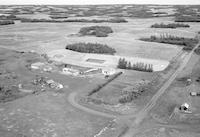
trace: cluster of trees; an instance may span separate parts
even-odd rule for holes
[[[149,38],[141,38],[140,40],[144,41],[153,42],[164,43],[178,45],[184,46],[183,49],[184,50],[192,50],[197,43],[198,43],[198,39],[194,38],[188,38],[175,36],[166,34],[167,35],[161,35],[158,37],[154,35],[153,35]]]
[[[171,23],[167,24],[161,23],[160,24],[156,23],[152,25],[151,24],[151,28],[172,28],[185,27],[191,27],[187,24],[177,23]]]
[[[147,85],[143,85],[133,88],[131,88],[127,90],[123,91],[122,96],[123,97],[119,98],[118,102],[122,104],[128,103],[133,101],[135,99],[139,97],[143,92],[147,91],[148,87],[147,89]]]
[[[89,96],[90,96],[99,91],[108,84],[122,74],[122,72],[117,72],[119,73],[114,74],[107,79],[104,83],[97,85],[97,87],[96,87],[89,92],[88,95]]]
[[[0,20],[0,25],[6,25],[15,24],[14,21],[8,20]]]
[[[18,87],[13,86],[11,87],[0,85],[0,103],[3,102],[11,101],[17,98],[19,98],[20,95],[19,94],[20,90],[19,92]]]
[[[84,36],[87,35],[95,35],[97,37],[107,37],[109,33],[113,33],[113,31],[110,27],[106,26],[92,26],[88,27],[84,27],[80,29],[79,33]]]
[[[200,22],[200,17],[196,15],[192,15],[194,16],[176,16],[175,21],[176,22]]]
[[[50,18],[55,19],[63,19],[68,18],[68,16],[64,15],[51,15]]]
[[[14,15],[10,14],[12,15],[5,16],[7,15],[0,15],[0,20],[17,20],[18,18]]]
[[[121,69],[127,69],[140,71],[149,72],[153,72],[153,65],[151,64],[147,64],[140,62],[133,64],[132,65],[130,61],[126,61],[125,58],[120,58],[118,62],[118,66],[117,67]]]
[[[116,51],[115,49],[110,47],[105,44],[93,43],[73,43],[75,44],[70,44],[66,46],[66,49],[75,51],[85,53],[91,53],[104,54],[108,54],[113,55],[117,52]]]
[[[194,52],[198,55],[200,55],[200,45],[197,49],[196,48]]]
[[[101,19],[102,20],[97,19],[99,20],[95,19],[90,20],[84,19],[71,19],[63,20],[47,19],[36,19],[24,18],[19,19],[22,21],[20,22],[46,22],[55,23],[70,22],[77,22],[92,23],[101,23],[105,22],[114,23],[123,23],[128,22],[124,19],[119,18],[121,19],[107,19],[109,20]]]

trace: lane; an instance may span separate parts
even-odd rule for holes
[[[68,97],[68,102],[73,106],[81,110],[91,114],[100,116],[110,118],[115,118],[118,116],[111,114],[102,112],[91,109],[81,105],[77,102],[76,102],[75,98],[77,94],[77,92],[72,92]]]

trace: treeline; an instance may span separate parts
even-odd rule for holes
[[[48,17],[51,17],[49,18],[56,19],[65,19],[69,17],[65,15],[52,15]]]
[[[185,27],[191,27],[187,24],[179,23],[171,23],[167,24],[161,23],[160,24],[156,23],[152,25],[151,24],[151,28],[172,28]]]
[[[6,25],[15,24],[14,21],[8,20],[0,20],[0,25]]]
[[[122,72],[119,72],[109,77],[106,81],[107,82],[105,82],[101,84],[97,85],[97,87],[96,87],[88,93],[88,96],[90,96],[102,89],[104,87],[112,81],[122,74]]]
[[[73,43],[75,44],[70,44],[66,46],[66,49],[79,52],[84,53],[91,53],[104,54],[108,54],[113,55],[117,52],[116,51],[115,49],[110,47],[105,44],[93,43]]]
[[[56,23],[71,22],[77,22],[92,23],[101,23],[105,22],[114,23],[124,23],[128,22],[126,20],[121,18],[104,20],[105,19],[100,20],[94,19],[90,20],[84,19],[71,19],[63,20],[47,19],[35,19],[21,18],[21,20],[20,18],[21,22],[33,22],[31,23],[38,22],[43,22]]]
[[[126,61],[125,58],[120,58],[118,62],[118,66],[117,67],[121,69],[125,69],[134,70],[148,72],[153,72],[153,65],[151,64],[147,64],[140,62],[134,63],[136,64],[131,64],[131,62],[130,61]]]
[[[18,20],[20,18],[18,18],[14,15],[7,15],[9,16],[4,15],[0,15],[0,20]]]
[[[167,35],[161,35],[158,37],[154,35],[153,35],[149,38],[141,38],[139,39],[143,41],[154,42],[162,43],[171,44],[183,46],[183,50],[192,50],[197,43],[198,43],[198,39],[194,38],[188,38],[175,36],[169,35],[165,34]]]
[[[175,21],[176,22],[200,22],[200,17],[196,15],[194,16],[176,16]]]
[[[93,35],[97,37],[107,37],[109,33],[113,33],[113,29],[112,31],[111,27],[105,26],[91,26],[89,27],[84,27],[80,29],[79,33],[84,36],[87,35]]]

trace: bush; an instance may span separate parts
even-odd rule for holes
[[[198,43],[198,39],[194,38],[188,38],[180,37],[169,35],[160,35],[160,37],[154,36],[149,37],[151,38],[141,38],[140,40],[144,41],[153,42],[164,43],[178,45],[183,46],[183,50],[192,50],[197,43]]]
[[[131,64],[131,62],[126,61],[124,57],[123,60],[121,57],[118,62],[118,66],[117,67],[121,69],[125,69],[134,70],[148,72],[153,72],[153,65],[151,64],[147,64],[139,62],[135,64]]]
[[[115,52],[116,54],[116,50],[106,45],[97,43],[76,43],[74,44],[70,44],[66,46],[66,49],[79,52],[84,53],[90,53],[105,54],[109,54],[114,55]]]
[[[14,21],[8,20],[1,20],[0,23],[0,25],[6,25],[15,24]]]
[[[89,27],[84,27],[80,29],[79,33],[84,36],[87,35],[94,35],[98,37],[107,37],[109,33],[113,33],[113,31],[110,27],[104,26],[93,26]]]
[[[172,28],[185,27],[190,27],[188,24],[176,23],[165,24],[163,23],[157,24],[159,23],[154,23],[156,24],[151,25],[151,28]]]

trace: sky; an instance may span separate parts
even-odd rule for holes
[[[187,4],[194,5],[200,5],[200,0],[0,0],[0,5],[8,5],[12,4],[16,5],[31,4],[38,5],[42,4],[51,5],[64,5],[62,4],[69,5],[83,5],[94,4],[92,5],[99,4],[174,4],[189,5]]]

